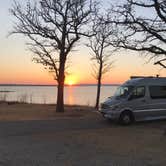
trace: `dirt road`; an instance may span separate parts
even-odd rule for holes
[[[148,166],[162,166],[166,166],[166,137],[163,133],[166,125],[166,121],[162,121],[143,123],[137,123],[131,126],[123,127],[111,122],[106,121],[98,114],[94,112],[94,116],[86,117],[80,117],[60,118],[53,120],[24,121],[16,122],[0,122],[0,166],[74,166]]]

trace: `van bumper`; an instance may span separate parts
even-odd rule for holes
[[[99,112],[104,116],[102,117],[113,120],[116,120],[114,121],[119,120],[120,114],[120,112],[118,111],[114,111],[110,110],[112,111],[108,110],[100,110]]]

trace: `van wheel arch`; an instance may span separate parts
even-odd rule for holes
[[[128,125],[134,122],[135,120],[135,118],[133,112],[130,110],[125,110],[121,112],[119,119],[119,123],[123,125]]]

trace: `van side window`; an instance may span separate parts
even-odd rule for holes
[[[150,86],[149,89],[151,98],[154,99],[161,99],[166,98],[166,86]]]
[[[141,86],[142,87],[136,87],[133,91],[131,97],[132,99],[141,98],[145,96],[145,87]]]

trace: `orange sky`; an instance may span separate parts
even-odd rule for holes
[[[13,49],[9,50],[7,49],[3,49],[3,53],[7,56],[1,57],[0,66],[0,77],[1,75],[0,82],[1,84],[5,83],[12,84],[55,84],[56,82],[53,77],[42,65],[33,63],[31,60],[32,58],[32,54],[25,50],[25,46],[23,46],[19,49],[14,51]],[[115,60],[114,67],[110,71],[110,72],[105,75],[102,82],[106,84],[113,83],[122,83],[128,79],[132,75],[154,75],[159,74],[162,76],[166,76],[166,72],[163,68],[161,71],[159,66],[153,66],[153,62],[146,64],[147,59],[140,58],[135,52],[121,52],[111,58]],[[85,48],[81,48],[83,49],[74,53],[73,53],[70,59],[70,65],[69,72],[70,74],[66,76],[66,83],[75,84],[92,84],[96,83],[96,81],[91,74],[92,70],[90,58],[90,54],[89,50],[85,50]]]
[[[17,36],[6,38],[4,34],[3,40],[0,40],[1,49],[0,52],[0,85],[5,83],[10,84],[54,84],[56,83],[52,76],[48,72],[42,65],[33,63],[32,60],[32,53],[27,50],[25,44],[25,39]],[[132,75],[145,75],[145,76],[158,74],[161,76],[166,76],[166,70],[162,69],[158,66],[154,66],[152,60],[150,63],[146,63],[149,58],[144,58],[139,55],[135,52],[128,51],[124,51],[114,55],[113,57],[109,57],[114,61],[115,61],[114,66],[110,71],[110,72],[105,75],[102,82],[106,84],[111,83],[122,83],[128,79]],[[69,75],[66,76],[67,82],[72,82],[77,84],[92,83],[96,83],[96,81],[93,77],[91,73],[92,73],[92,66],[91,68],[92,63],[90,60],[90,49],[83,47],[79,47],[79,50],[71,53],[69,61],[70,61]]]
[[[7,38],[8,33],[12,30],[12,20],[9,14],[9,8],[11,4],[11,0],[0,1],[0,25],[4,25],[0,27],[0,60],[0,84],[52,84],[56,83],[52,76],[46,71],[42,65],[36,64],[32,62],[32,53],[28,52],[25,43],[25,38],[18,36],[14,36]],[[159,70],[162,69],[158,66],[154,66],[152,60],[150,63],[146,63],[148,59],[146,58],[142,58],[135,52],[126,51],[119,53],[110,58],[115,61],[114,66],[110,71],[110,72],[105,75],[102,82],[106,84],[111,83],[122,83],[128,79],[132,75],[145,75],[145,76],[158,74],[161,76],[166,76],[166,70]],[[90,50],[87,48],[79,46],[78,51],[75,51],[70,54],[70,75],[66,76],[67,82],[73,84],[96,83],[96,81],[91,74],[92,70],[91,66],[92,62],[90,60]]]

